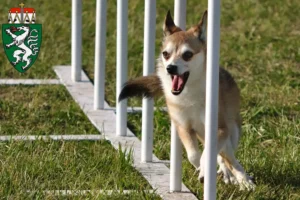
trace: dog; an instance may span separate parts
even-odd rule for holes
[[[169,10],[165,18],[163,29],[164,35],[161,49],[161,53],[157,61],[157,65],[156,74],[137,78],[126,82],[119,96],[119,101],[131,97],[138,96],[148,98],[156,97],[164,94],[170,118],[174,122],[180,138],[186,150],[189,162],[194,166],[199,173],[198,179],[202,182],[204,181],[204,170],[205,154],[201,155],[198,146],[198,139],[204,146],[205,136],[205,105],[206,73],[207,11],[205,11],[199,23],[186,31],[180,30],[174,23]],[[256,187],[252,178],[246,174],[243,168],[234,155],[236,149],[241,135],[241,130],[242,120],[240,114],[240,93],[236,83],[228,71],[220,67],[219,74],[219,102],[217,144],[218,157],[217,158],[219,168],[218,173],[223,173],[223,180],[226,184],[230,183],[239,185],[241,189],[246,189],[251,190]]]

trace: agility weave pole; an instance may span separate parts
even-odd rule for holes
[[[171,161],[170,168],[170,191],[172,191],[177,192],[182,190],[181,186],[182,176],[182,144],[176,130],[175,124],[171,121],[171,146],[170,163]],[[186,0],[175,0],[174,3],[174,23],[183,30],[187,29],[186,28]]]
[[[156,0],[146,0],[145,3],[144,26],[144,37],[143,60],[143,77],[155,73],[155,32],[151,30],[155,30],[156,20]],[[141,162],[152,162],[153,142],[153,122],[154,114],[153,110],[154,104],[154,99],[145,99],[144,97],[142,105],[142,136],[141,140],[142,144],[141,158]]]
[[[205,120],[205,160],[204,175],[205,179],[204,186],[204,200],[212,200],[216,199],[216,181],[217,159],[217,142],[218,120],[218,113],[219,79],[219,66],[220,32],[220,0],[208,0],[208,13],[207,36],[207,59],[206,92]]]

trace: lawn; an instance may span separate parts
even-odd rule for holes
[[[127,155],[124,152],[115,150],[108,141],[100,141],[94,142],[82,141],[78,142],[65,141],[45,141],[21,142],[0,142],[0,196],[10,199],[51,199],[64,198],[59,196],[45,192],[55,190],[90,190],[94,191],[101,190],[134,190],[137,191],[126,195],[115,192],[111,195],[90,193],[84,196],[80,195],[71,196],[72,199],[92,198],[103,199],[160,199],[155,193],[146,191],[152,189],[145,179],[132,166],[132,159],[131,154]],[[57,134],[61,135],[74,134],[100,134],[98,131],[91,123],[71,97],[63,85],[40,86],[28,86],[20,85],[18,86],[0,86],[0,135],[53,135]]]
[[[53,85],[49,86],[0,86],[0,135],[53,135],[57,134],[61,135],[70,134],[98,134],[97,129],[92,126],[88,119],[83,113],[80,108],[72,99],[65,87],[61,85]]]
[[[0,143],[0,196],[10,199],[36,198],[50,198],[52,194],[45,194],[45,191],[54,190],[123,190],[133,189],[143,191],[151,188],[149,185],[131,165],[132,161],[131,156],[127,156],[121,151],[117,151],[106,141],[90,142],[86,141],[76,142],[69,142],[53,141],[49,142],[37,141],[32,142],[10,142]],[[155,194],[147,192],[143,193],[141,192],[129,195],[137,199],[144,198],[158,198]],[[125,195],[118,195],[114,194],[113,196],[120,199]],[[104,198],[107,195],[99,195],[99,197]]]
[[[256,177],[257,189],[253,192],[240,192],[236,186],[227,186],[218,180],[218,199],[300,199],[300,110],[300,20],[299,15],[300,5],[298,0],[247,0],[243,1],[225,0],[222,3],[221,34],[221,52],[220,63],[233,74],[241,90],[242,98],[243,135],[237,154],[238,158],[248,172]],[[37,22],[43,24],[43,36],[42,49],[38,59],[32,68],[24,74],[20,74],[13,69],[0,49],[0,77],[25,78],[54,78],[53,65],[70,64],[70,29],[71,1],[61,1],[57,0],[49,1],[33,0],[25,6],[35,7],[37,11]],[[143,41],[143,23],[144,1],[129,0],[128,50],[128,79],[142,75]],[[111,106],[115,106],[116,46],[116,1],[108,1],[108,15],[106,65],[106,99]],[[95,21],[95,1],[83,1],[83,68],[93,81]],[[170,149],[170,123],[167,115],[162,112],[155,112],[154,153],[161,159],[169,159]],[[157,1],[156,32],[156,55],[158,55],[162,38],[162,22],[168,9],[173,10],[173,1],[169,0]],[[203,195],[203,185],[199,183],[192,167],[185,157],[183,165],[184,183],[201,199]],[[187,9],[187,26],[197,23],[207,6],[207,1],[188,0]],[[130,114],[128,123],[137,136],[141,135],[141,114]],[[6,1],[0,8],[1,14],[7,12],[10,7],[16,6],[13,1]],[[129,101],[130,105],[140,105],[140,100],[134,99]],[[156,106],[164,106],[164,99],[157,99]],[[3,14],[0,19],[4,24],[7,20],[7,16]],[[87,133],[94,132],[92,127],[86,127]],[[4,90],[1,86],[0,91],[0,99]]]

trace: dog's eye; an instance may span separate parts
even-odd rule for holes
[[[170,58],[170,54],[166,51],[165,51],[161,53],[163,54],[163,56],[166,60]]]
[[[186,61],[190,60],[193,56],[193,53],[190,51],[185,51],[187,52],[183,53],[182,58]]]

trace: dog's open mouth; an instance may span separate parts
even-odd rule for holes
[[[189,72],[185,72],[184,74],[180,75],[171,75],[172,81],[172,91],[171,91],[173,95],[178,95],[182,92],[187,81],[189,76]]]

